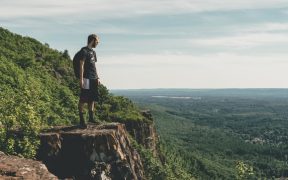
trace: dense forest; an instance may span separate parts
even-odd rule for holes
[[[193,89],[153,89],[151,90],[118,90],[112,91],[113,93],[126,96],[136,102],[139,107],[151,109],[156,121],[158,133],[162,138],[162,146],[165,147],[165,152],[173,155],[179,165],[189,174],[200,179],[276,179],[288,177],[288,135],[287,131],[288,125],[288,89],[220,89],[216,90],[202,89],[197,90]]]
[[[38,133],[43,129],[58,125],[72,125],[79,124],[77,104],[79,91],[78,81],[74,76],[71,59],[67,49],[63,52],[50,48],[48,43],[44,44],[32,38],[19,35],[11,32],[3,28],[0,28],[0,124],[0,150],[6,153],[34,159],[39,143]],[[105,123],[109,122],[140,121],[151,123],[148,119],[143,116],[139,110],[131,100],[122,96],[115,96],[102,84],[99,89],[100,99],[96,106],[96,118]],[[180,166],[174,166],[171,160],[163,162],[160,158],[152,156],[151,150],[144,148],[141,144],[133,143],[139,152],[143,160],[147,178],[152,179],[192,179],[191,175],[181,172]],[[159,152],[160,156],[163,153]],[[161,145],[159,143],[159,150]]]

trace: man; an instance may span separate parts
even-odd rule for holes
[[[99,37],[94,34],[90,34],[88,38],[87,46],[82,48],[81,50],[80,61],[80,86],[81,90],[80,94],[79,105],[78,103],[80,122],[80,126],[86,128],[87,126],[84,119],[83,115],[83,111],[84,103],[88,103],[89,115],[89,122],[92,122],[97,124],[101,123],[99,121],[95,121],[94,116],[94,101],[98,101],[99,97],[98,88],[100,84],[100,83],[96,68],[96,64],[97,60],[96,53],[93,49],[94,48],[98,45],[99,41]]]

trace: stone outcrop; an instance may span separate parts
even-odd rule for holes
[[[151,112],[148,110],[143,110],[145,111],[141,111],[142,115],[149,121],[144,122],[142,121],[128,121],[124,122],[125,125],[127,130],[133,137],[137,142],[138,143],[142,145],[146,148],[151,150],[152,151],[154,156],[158,155],[157,154],[157,148],[158,136],[156,132],[154,121]]]
[[[57,180],[58,178],[49,172],[44,164],[38,161],[22,158],[15,156],[7,155],[2,152],[0,152],[0,179],[3,180],[43,180]]]
[[[77,179],[81,180],[90,179],[109,180],[120,179],[138,180],[146,179],[141,159],[136,150],[132,147],[128,136],[128,132],[136,141],[147,149],[151,149],[154,155],[157,156],[157,145],[158,139],[153,118],[149,110],[141,111],[146,121],[127,121],[120,123],[111,123],[99,125],[89,124],[87,129],[82,129],[78,126],[60,126],[45,130],[40,135],[41,144],[36,157],[39,161],[13,156],[6,155],[0,151],[0,180],[20,179],[28,180],[41,179]],[[12,133],[17,134],[22,133],[17,131]]]
[[[62,179],[66,178],[79,179],[83,180],[88,179],[103,179],[107,180],[122,179],[133,180],[145,179],[143,167],[140,157],[136,150],[132,147],[124,124],[116,123],[110,123],[108,124],[98,125],[88,124],[88,129],[81,129],[77,126],[63,127],[56,127],[48,130],[40,134],[41,145],[38,151],[37,158],[45,163],[50,172]]]

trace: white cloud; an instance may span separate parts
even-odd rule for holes
[[[246,32],[253,33],[264,33],[271,32],[284,31],[288,31],[288,23],[284,22],[286,23],[271,22],[267,22],[265,23],[251,24],[247,24],[250,26],[245,25],[245,28],[239,29],[239,27],[238,26],[238,31]]]
[[[200,39],[192,39],[191,38],[190,43],[195,45],[196,44],[207,46],[220,46],[224,47],[243,48],[248,48],[265,45],[286,44],[288,43],[288,38],[287,34],[283,34],[277,33],[279,34],[267,33],[254,33],[246,34],[248,33],[244,34],[239,34],[232,36],[227,36],[210,38]]]
[[[269,45],[274,47],[287,45],[288,37],[283,31],[288,31],[288,24],[272,22],[251,24],[251,22],[232,23],[224,18],[220,22],[223,26],[215,24],[213,28],[208,24],[200,24],[198,29],[190,29],[191,27],[178,27],[149,28],[149,23],[143,28],[135,27],[132,20],[129,25],[109,24],[106,18],[132,18],[138,16],[156,14],[173,14],[215,11],[231,11],[241,9],[282,8],[287,6],[287,0],[166,0],[81,0],[51,0],[47,1],[33,0],[0,0],[0,22],[8,27],[12,27],[22,34],[27,33],[31,36],[49,43],[56,47],[68,48],[70,53],[82,45],[75,43],[86,40],[86,33],[96,29],[98,33],[113,33],[131,35],[164,35],[160,38],[138,38],[125,42],[115,42],[120,39],[103,38],[103,48],[107,54],[102,53],[100,48],[98,68],[102,82],[109,88],[163,88],[167,87],[214,88],[237,87],[287,87],[288,65],[287,54],[262,55],[258,52],[251,56],[232,53],[234,49],[242,49],[255,47]],[[120,48],[119,52],[129,53],[144,49],[141,54],[134,54],[111,56],[109,54],[113,48]],[[191,52],[194,48],[202,54],[208,54],[200,56],[184,54],[172,54],[168,51],[185,51],[185,53],[197,53]],[[152,49],[169,52],[162,54],[150,54]],[[63,37],[67,32],[74,39],[72,43]],[[210,54],[221,46],[224,53]],[[84,22],[79,24],[83,29],[73,25],[78,22]],[[159,19],[159,24],[161,25],[163,19]],[[263,20],[263,15],[259,19]]]
[[[182,55],[152,55],[135,55],[111,57],[104,57],[100,59],[97,67],[103,84],[107,85],[107,87],[111,89],[132,88],[184,88],[227,88],[232,87],[236,88],[245,87],[288,87],[288,83],[286,78],[288,75],[288,61],[286,57],[286,54],[265,56],[249,56],[233,54],[221,53],[218,54],[202,56]]]
[[[287,1],[285,0],[242,0],[157,0],[159,1],[151,0],[100,0],[96,1],[92,0],[61,0],[63,1],[55,0],[44,1],[34,0],[2,0],[0,8],[0,17],[5,18],[36,17],[47,17],[68,16],[78,19],[76,17],[88,15],[96,19],[100,19],[110,17],[130,17],[135,15],[156,14],[163,14],[167,13],[171,14],[209,11],[222,10],[251,9],[272,8],[283,7],[287,5]]]
[[[219,63],[222,64],[254,64],[254,65],[259,63],[264,64],[288,64],[287,55],[285,54],[273,55],[259,56],[255,56],[241,55],[233,53],[220,53],[205,55],[201,55],[170,54],[146,54],[142,55],[136,54],[125,55],[109,56],[105,56],[100,58],[99,63],[102,66],[129,66],[133,67],[137,66],[141,67],[152,66],[157,67],[166,66],[164,67],[171,66],[186,66],[190,67],[194,65],[202,65],[209,64],[213,66]]]

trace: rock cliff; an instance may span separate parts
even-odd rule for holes
[[[42,179],[49,180],[57,180],[58,178],[49,172],[44,164],[38,161],[22,158],[15,156],[7,155],[2,152],[0,152],[0,179],[3,180],[38,180]]]
[[[132,148],[125,126],[119,123],[111,123],[107,124],[99,125],[88,124],[88,129],[81,129],[77,126],[63,127],[57,127],[48,130],[40,134],[41,144],[37,156],[38,159],[43,161],[51,172],[60,178],[87,179],[127,179],[132,180],[145,179],[143,167],[141,159],[136,150]]]
[[[153,151],[154,156],[157,156],[157,148],[158,137],[156,133],[154,122],[150,111],[141,111],[147,121],[132,121],[108,123],[100,125],[88,124],[88,129],[82,129],[78,126],[60,126],[45,130],[40,133],[40,139],[41,143],[36,156],[39,161],[22,158],[15,156],[8,156],[0,151],[0,179],[22,179],[26,180],[47,179],[78,179],[83,180],[87,179],[112,180],[117,179],[138,180],[146,179],[141,158],[136,150],[132,146],[128,133],[140,144]],[[14,134],[22,133],[19,131],[15,131]]]
[[[142,113],[142,114],[148,121],[145,122],[141,121],[128,121],[124,122],[125,125],[127,130],[133,137],[137,142],[138,143],[142,145],[146,148],[151,150],[152,151],[154,156],[158,155],[157,154],[157,146],[158,138],[159,138],[156,132],[154,121],[151,112],[148,110],[144,110],[140,112]]]

